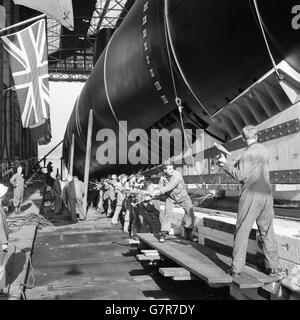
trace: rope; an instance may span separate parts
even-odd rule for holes
[[[9,90],[15,90],[15,86],[12,86],[8,88],[3,90],[3,93]]]
[[[277,75],[278,79],[283,80],[284,78],[285,77],[281,74],[280,74],[276,64],[270,48],[267,38],[264,28],[261,16],[258,8],[257,1],[255,0],[253,0],[255,8],[259,23],[262,33],[267,50],[272,64],[275,71]]]
[[[192,149],[190,145],[186,135],[185,128],[182,115],[182,110],[183,108],[181,99],[178,96],[174,74],[172,65],[171,60],[170,48],[169,47],[168,39],[170,39],[170,34],[168,33],[167,12],[167,4],[165,4],[165,16],[164,14],[165,22],[165,32],[166,46],[168,57],[169,67],[172,81],[173,91],[174,89],[175,102],[178,108],[180,119],[180,121],[184,137],[188,150],[191,154],[192,164],[197,173],[198,177],[199,176],[203,183],[201,184],[205,184],[205,182],[201,174],[196,166],[195,159],[194,160]],[[197,184],[195,184],[199,187],[201,185]]]
[[[174,48],[172,41],[171,35],[170,34],[170,30],[167,15],[168,17],[168,0],[165,0],[165,15],[164,13],[165,24],[166,40],[169,39],[170,43],[171,51],[172,49],[173,56],[176,62],[176,64],[181,75],[186,85],[196,100],[203,109],[210,117],[212,116],[210,113],[204,106],[193,91],[184,74],[182,69],[180,65],[176,54]],[[169,51],[168,42],[167,44],[167,51]],[[176,92],[176,96],[177,96],[177,92],[175,91]]]
[[[206,185],[201,173],[199,171],[196,165],[195,160],[192,153],[192,149],[190,145],[186,135],[184,123],[182,115],[182,112],[183,108],[181,99],[178,97],[175,79],[171,61],[170,48],[169,49],[168,37],[170,40],[170,33],[166,30],[168,29],[167,16],[167,5],[166,3],[165,12],[165,31],[166,45],[168,56],[169,65],[172,82],[175,98],[175,102],[178,108],[180,119],[180,121],[185,141],[188,148],[188,149],[191,153],[192,164],[198,175],[202,181],[202,185]],[[221,169],[220,167],[219,169],[214,175],[210,184],[214,184],[213,183],[216,177],[219,173]],[[204,195],[205,196],[211,192],[207,191]],[[196,183],[197,186],[200,187],[200,185]]]

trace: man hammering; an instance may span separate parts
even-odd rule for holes
[[[277,245],[273,225],[273,220],[274,216],[272,190],[269,179],[269,152],[265,147],[257,142],[258,138],[258,131],[254,126],[248,125],[242,129],[242,139],[246,142],[247,146],[239,161],[234,165],[229,164],[223,152],[218,160],[218,165],[242,184],[242,188],[240,196],[237,217],[233,251],[233,260],[229,274],[236,276],[242,272],[245,265],[248,239],[250,232],[255,221],[257,222],[258,229],[263,245],[263,249],[265,257],[265,271],[269,276],[283,277],[283,271],[279,263]]]

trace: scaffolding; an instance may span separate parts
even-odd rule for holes
[[[135,0],[97,0],[91,15],[86,12],[76,10],[76,5],[74,8],[74,17],[75,31],[71,32],[60,26],[57,22],[52,19],[47,19],[48,54],[49,58],[49,70],[50,80],[55,81],[86,81],[93,68],[95,60],[95,45],[98,33],[105,28],[116,29],[122,22]]]

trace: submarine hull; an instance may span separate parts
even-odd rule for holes
[[[96,64],[76,102],[65,132],[63,151],[63,158],[66,164],[69,162],[70,149],[73,133],[75,138],[74,174],[82,177],[84,172],[89,112],[92,108],[94,117],[92,137],[90,176],[102,176],[110,173],[133,172],[148,165],[134,165],[126,161],[120,164],[119,160],[132,144],[128,143],[128,148],[120,148],[121,138],[125,133],[120,130],[119,121],[126,121],[128,131],[138,128],[149,130],[159,121],[178,108],[175,102],[176,95],[181,98],[188,110],[197,115],[200,128],[224,141],[233,138],[222,124],[215,121],[212,116],[223,108],[273,67],[259,23],[253,2],[244,0],[234,0],[221,2],[216,0],[177,0],[155,1],[137,0],[118,29],[114,33]],[[298,34],[292,27],[292,9],[295,2],[288,0],[273,1],[261,0],[257,3],[275,64],[285,59],[295,70],[300,71],[300,62]],[[116,154],[116,162],[103,164],[99,160],[99,148],[104,142],[99,140],[99,132],[103,129],[109,129],[115,132],[116,140],[110,142]]]

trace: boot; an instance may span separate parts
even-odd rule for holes
[[[185,238],[190,241],[195,242],[199,241],[198,240],[198,238],[196,234],[194,234],[193,229],[187,228],[184,229],[185,233]]]
[[[164,243],[166,239],[166,233],[168,232],[162,231],[161,231],[159,235],[159,241],[160,243]]]

